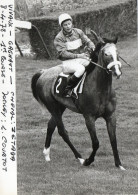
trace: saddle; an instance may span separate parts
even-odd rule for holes
[[[67,86],[68,81],[71,75],[64,74],[63,72],[59,74],[56,80],[54,87],[54,94],[55,94],[60,97],[62,97],[66,86]],[[86,72],[85,72],[78,82],[78,84],[72,89],[71,96],[73,98],[78,99],[78,94],[81,94],[83,90],[83,87],[86,76]]]

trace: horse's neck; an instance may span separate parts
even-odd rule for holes
[[[107,91],[105,92],[109,91],[110,93],[112,86],[112,74],[108,74],[105,70],[99,67],[95,67],[94,71],[89,74],[89,78],[88,79],[91,84],[91,85],[95,84],[95,88],[99,91],[103,92]]]

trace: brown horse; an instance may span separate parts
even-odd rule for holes
[[[100,41],[97,45],[95,51],[92,55],[92,59],[93,59],[97,62],[97,66],[91,62],[88,68],[87,72],[87,76],[85,80],[83,89],[83,93],[78,95],[78,99],[73,100],[72,98],[68,98],[60,97],[54,94],[54,84],[57,77],[62,71],[62,64],[55,67],[40,71],[35,74],[32,79],[32,91],[34,96],[38,102],[46,108],[51,114],[51,118],[48,123],[47,133],[44,151],[43,152],[45,156],[45,161],[50,161],[50,146],[52,135],[54,131],[56,126],[57,126],[59,134],[68,145],[71,149],[75,156],[80,162],[82,164],[86,166],[90,165],[94,160],[96,152],[99,147],[99,142],[96,133],[95,124],[96,118],[102,117],[105,119],[110,140],[113,152],[116,167],[120,168],[121,170],[125,170],[121,164],[119,156],[117,147],[116,132],[116,118],[115,114],[116,106],[116,97],[115,92],[112,87],[112,75],[117,76],[118,79],[121,74],[121,64],[118,57],[116,45],[117,40],[112,41],[110,40],[100,38]],[[73,145],[70,140],[67,132],[64,126],[62,119],[62,115],[66,108],[68,108],[75,112],[80,113],[84,116],[85,120],[92,142],[92,151],[88,159],[84,160]]]

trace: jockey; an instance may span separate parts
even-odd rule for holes
[[[73,28],[72,19],[70,15],[65,13],[59,16],[59,24],[61,28],[61,30],[57,35],[55,38],[54,43],[56,49],[58,54],[58,58],[63,61],[62,62],[63,68],[63,72],[66,74],[70,73],[74,73],[70,78],[64,92],[64,96],[68,97],[69,95],[70,97],[71,89],[74,88],[85,71],[85,67],[89,65],[90,61],[88,52],[86,53],[84,49],[86,45],[87,46],[89,50],[94,50],[95,46],[93,42],[85,35],[83,31],[77,28]]]

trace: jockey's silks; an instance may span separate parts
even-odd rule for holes
[[[72,33],[70,33],[70,35],[64,33],[62,29],[55,38],[54,43],[56,49],[58,53],[58,57],[62,60],[72,59],[76,58],[76,54],[80,54],[85,52],[84,49],[85,46],[89,46],[87,47],[94,49],[95,47],[93,42],[86,36],[82,30],[75,28],[72,29]]]

